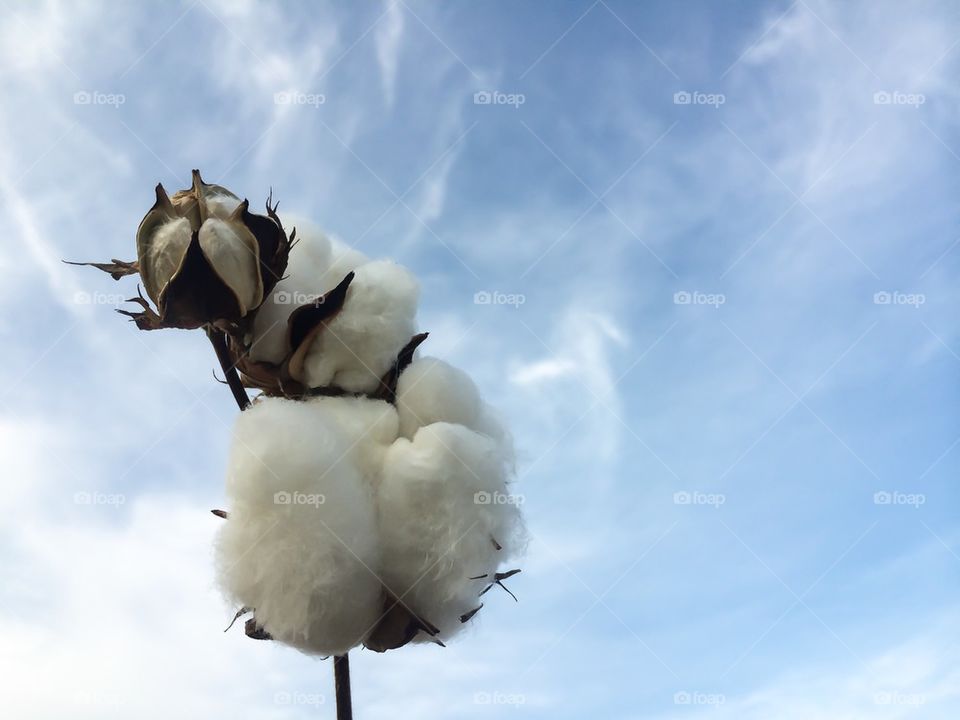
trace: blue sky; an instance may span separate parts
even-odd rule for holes
[[[158,183],[182,188],[193,168],[259,203],[271,187],[282,206],[371,255],[395,257],[422,279],[421,326],[432,333],[424,349],[470,371],[515,432],[531,544],[509,596],[492,596],[476,629],[449,646],[352,655],[356,712],[359,718],[486,717],[580,718],[954,718],[960,708],[960,525],[957,520],[960,218],[955,189],[960,176],[958,4],[947,2],[703,2],[269,3],[204,0],[157,4],[5,2],[0,10],[0,305],[7,382],[0,396],[2,612],[5,635],[0,661],[8,704],[15,717],[333,717],[331,666],[222,629],[231,615],[212,587],[211,550],[234,406],[210,374],[215,360],[201,335],[138,332],[111,311],[134,287],[59,261],[134,257],[133,235]],[[476,304],[481,292],[520,296],[514,304]]]

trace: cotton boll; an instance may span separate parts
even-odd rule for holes
[[[296,228],[297,241],[290,254],[285,278],[279,282],[258,310],[253,323],[250,356],[252,360],[277,364],[285,358],[290,349],[287,345],[287,322],[291,313],[300,306],[314,301],[340,283],[348,273],[369,262],[367,257],[336,239],[329,237],[313,223],[295,216],[284,215],[281,220],[286,228]]]
[[[397,408],[399,416],[401,437],[411,438],[420,427],[436,422],[447,422],[459,424],[494,439],[501,447],[504,457],[513,457],[512,438],[492,409],[481,399],[476,385],[468,375],[459,369],[437,358],[426,357],[415,360],[400,376],[397,386]]]
[[[380,564],[374,500],[350,454],[350,440],[341,427],[338,416],[320,403],[271,398],[260,400],[238,417],[231,453],[227,489],[230,508],[217,542],[217,573],[220,584],[234,607],[253,607],[257,623],[275,639],[310,653],[326,655],[343,653],[360,643],[379,618],[382,606],[381,583],[371,570]]]
[[[406,269],[390,261],[373,261],[359,267],[349,289],[343,309],[329,321],[323,331],[317,334],[305,357],[304,378],[309,387],[333,385],[351,392],[370,392],[376,389],[381,378],[390,369],[399,352],[415,333],[414,319],[419,290],[417,282]]]
[[[323,282],[329,288],[333,288],[349,273],[368,263],[369,259],[362,253],[352,248],[336,238],[330,238],[331,247],[329,265],[324,273]]]
[[[496,443],[508,466],[509,475],[513,473],[515,469],[514,463],[515,451],[513,437],[502,421],[499,415],[490,405],[483,403],[481,409],[480,414],[476,421],[475,426],[471,428],[491,439]]]
[[[378,499],[378,513],[383,551],[381,576],[387,589],[399,597],[415,614],[440,628],[440,638],[447,638],[463,628],[459,617],[480,605],[479,594],[486,582],[468,578],[492,574],[514,549],[521,530],[517,504],[508,501],[505,482],[509,461],[498,442],[460,425],[437,423],[420,428],[411,441],[401,437],[386,454]],[[503,548],[497,551],[494,540]]]
[[[375,488],[379,483],[379,478],[387,451],[390,445],[397,440],[399,423],[396,408],[386,401],[354,396],[322,397],[309,401],[322,406],[325,413],[336,423],[343,433],[350,447],[349,454],[371,488]]]
[[[291,250],[285,278],[279,282],[260,307],[254,319],[250,355],[252,360],[280,363],[287,354],[287,321],[290,315],[297,307],[313,300],[337,284],[326,286],[325,278],[331,262],[331,240],[312,224],[284,216],[283,221],[285,227],[297,227],[297,242]]]
[[[440,421],[460,424],[475,430],[482,408],[482,403],[476,386],[466,373],[437,358],[425,357],[416,360],[409,365],[400,376],[397,386],[397,407],[399,415],[401,435],[409,439],[421,427]]]

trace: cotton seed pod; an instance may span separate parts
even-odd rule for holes
[[[214,184],[205,183],[200,176],[199,171],[194,170],[192,178],[193,182],[192,187],[185,190],[178,191],[172,196],[171,201],[180,216],[189,219],[193,230],[199,230],[202,221],[208,217],[216,217],[223,219],[228,218],[240,203],[240,199],[225,187]]]
[[[114,278],[139,273],[147,295],[156,304],[156,313],[143,295],[129,300],[142,306],[140,312],[118,311],[131,317],[141,329],[176,328],[191,329],[214,323],[224,329],[237,325],[259,307],[285,273],[290,249],[295,237],[295,230],[288,238],[269,196],[266,205],[267,216],[250,213],[248,201],[240,199],[226,188],[204,182],[198,170],[194,170],[192,187],[169,196],[161,184],[156,186],[156,201],[141,222],[137,232],[137,258],[136,262],[86,263],[111,274]]]
[[[205,218],[202,207],[180,206],[186,210],[200,216],[199,227],[194,230],[192,219],[180,215],[162,186],[156,188],[157,201],[142,221],[137,234],[138,262],[144,289],[157,306],[161,327],[195,328],[219,319],[237,321],[262,301],[263,287],[259,269],[258,246],[255,237],[243,224],[242,216],[246,209],[241,206],[227,219]]]

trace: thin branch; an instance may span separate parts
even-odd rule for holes
[[[337,720],[352,720],[352,703],[350,683],[349,662],[348,654],[334,656],[335,689]]]
[[[237,371],[236,366],[232,361],[226,342],[226,337],[224,333],[216,328],[208,327],[207,334],[213,346],[227,382],[238,406],[241,411],[247,409],[251,403]]]

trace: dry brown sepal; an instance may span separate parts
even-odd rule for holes
[[[431,637],[434,643],[444,646],[437,636],[440,630],[424,619],[417,616],[400,600],[384,588],[383,594],[384,611],[376,625],[371,631],[363,642],[364,647],[380,653],[399,648],[411,642],[418,633],[422,631]]]

